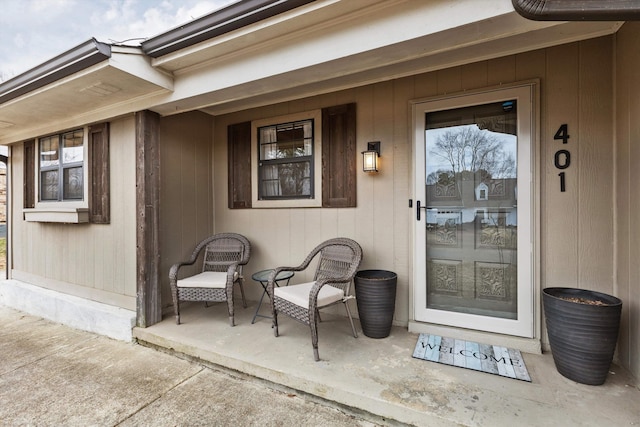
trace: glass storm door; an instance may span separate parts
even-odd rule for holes
[[[533,337],[532,202],[532,128],[531,85],[515,88],[430,101],[414,104],[416,180],[415,296],[414,301],[415,320],[445,325],[526,337]]]

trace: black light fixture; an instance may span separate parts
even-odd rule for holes
[[[363,156],[363,172],[378,172],[378,159],[380,156],[380,141],[367,142],[367,150],[362,152]]]

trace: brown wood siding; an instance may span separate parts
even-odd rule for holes
[[[98,224],[108,224],[110,221],[110,177],[109,170],[110,166],[109,153],[109,123],[101,123],[89,127],[90,172],[90,181],[89,210],[90,222]]]
[[[24,167],[23,200],[23,208],[35,208],[35,184],[34,180],[35,170],[35,140],[32,140],[24,142]]]
[[[159,116],[155,113],[148,111],[136,112],[136,180],[137,192],[136,196],[137,228],[136,238],[137,244],[137,325],[141,327],[148,327],[162,320],[161,297],[159,278],[160,253],[159,248],[160,170],[159,143]]]
[[[326,208],[333,208],[356,207],[356,201],[356,103],[337,106],[322,109],[322,206]]]
[[[251,175],[251,122],[244,122],[228,126],[228,166],[229,170],[228,193],[228,205],[229,209],[252,208]]]

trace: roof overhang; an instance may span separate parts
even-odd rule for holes
[[[306,97],[533,50],[615,33],[623,22],[538,22],[525,19],[516,12],[509,0],[487,3],[469,0],[419,2],[402,0],[318,0],[309,4],[261,22],[154,59],[152,64],[172,72],[176,77],[175,91],[152,109],[163,116],[197,109],[216,115]]]
[[[84,43],[0,85],[0,104],[9,101],[27,93],[41,88],[55,81],[59,80],[86,68],[109,59],[111,56],[111,46],[105,43],[101,43],[94,39],[91,39]]]
[[[40,135],[110,118],[153,105],[152,97],[172,91],[174,78],[169,74],[151,66],[150,59],[135,47],[111,46],[92,39],[0,85],[0,144],[5,144]]]

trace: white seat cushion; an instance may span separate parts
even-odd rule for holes
[[[187,278],[177,280],[177,287],[200,288],[226,288],[227,272],[220,272],[206,271]],[[234,281],[237,280],[238,274],[236,271],[234,274]]]
[[[275,296],[290,302],[304,308],[309,309],[309,294],[315,282],[309,282],[300,284],[281,287],[278,287],[274,289]],[[322,307],[343,299],[344,293],[342,290],[329,285],[325,285],[321,289],[318,296],[318,307]]]

